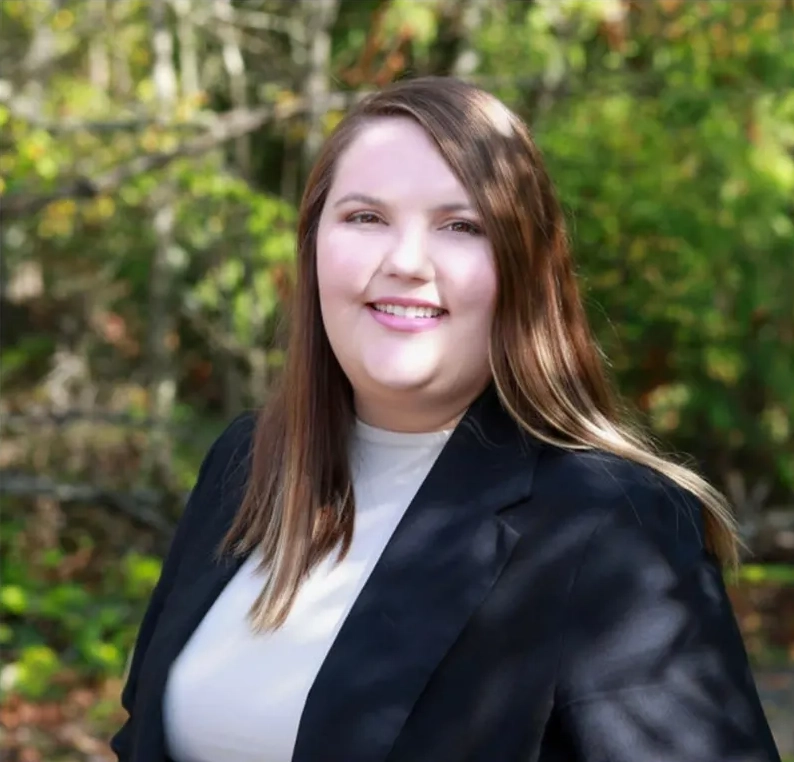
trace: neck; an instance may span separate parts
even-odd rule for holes
[[[359,394],[354,395],[355,410],[358,419],[371,426],[390,431],[406,433],[419,433],[446,430],[454,428],[466,412],[468,408],[482,390],[478,390],[475,394],[468,394],[453,398],[447,397],[442,400],[433,399],[409,400],[396,396],[385,399],[373,399]]]

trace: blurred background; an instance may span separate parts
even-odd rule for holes
[[[106,739],[123,719],[117,703],[125,665],[164,550],[207,446],[232,415],[261,403],[283,359],[282,315],[292,290],[296,208],[307,171],[324,136],[361,95],[406,75],[454,74],[490,88],[529,122],[548,162],[569,218],[588,308],[620,389],[665,446],[683,451],[735,503],[747,548],[746,565],[729,587],[780,748],[794,756],[794,1],[783,0],[4,0],[0,4],[0,471],[2,582],[0,597],[0,745],[4,760],[66,762],[109,760]]]

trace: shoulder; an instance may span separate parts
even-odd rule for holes
[[[214,441],[204,456],[197,477],[183,513],[178,530],[186,531],[186,527],[198,520],[203,522],[209,514],[216,514],[223,504],[234,503],[235,499],[229,500],[230,495],[241,497],[249,471],[249,463],[257,417],[255,412],[247,411],[234,418]]]
[[[627,545],[640,557],[657,557],[677,566],[687,564],[702,557],[705,547],[705,532],[702,503],[693,495],[665,475],[651,468],[603,451],[566,450],[545,446],[536,473],[535,494],[556,507],[571,525],[579,526],[582,551],[588,549],[587,561],[598,560],[599,555],[623,552],[628,562],[632,554],[627,551]]]
[[[220,532],[236,509],[247,479],[249,455],[257,418],[256,413],[246,412],[233,419],[211,445],[202,461],[197,477],[175,529],[164,562],[160,585],[165,589],[171,585],[180,568],[196,568],[207,555],[204,539],[209,537],[211,544],[215,542],[214,536]]]
[[[202,464],[202,470],[214,473],[218,478],[229,477],[236,471],[247,471],[247,463],[250,455],[258,414],[254,411],[245,411],[231,421],[213,443],[206,455]]]

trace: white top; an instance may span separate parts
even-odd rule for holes
[[[252,554],[221,593],[171,667],[164,697],[164,723],[169,752],[176,762],[290,762],[306,697],[337,634],[394,530],[450,435],[452,431],[412,434],[380,430],[357,421],[351,449],[351,466],[356,504],[354,532],[350,551],[339,564],[334,553],[318,565],[302,585],[285,624],[273,633],[253,634],[246,613],[262,589],[266,577],[255,570],[259,557]]]

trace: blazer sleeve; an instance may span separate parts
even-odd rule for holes
[[[671,483],[660,482],[629,491],[607,511],[591,537],[572,589],[559,674],[556,711],[562,729],[575,750],[574,759],[584,762],[781,762],[756,689],[741,636],[716,560],[704,549],[701,509],[696,500]]]
[[[128,714],[128,718],[124,724],[111,739],[110,746],[120,762],[126,762],[132,755],[133,714],[139,671],[163,607],[172,585],[190,534],[192,519],[211,474],[217,471],[214,466],[222,435],[210,448],[201,464],[195,485],[189,497],[164,560],[160,576],[151,596],[139,629],[127,678],[121,696],[121,704]]]

